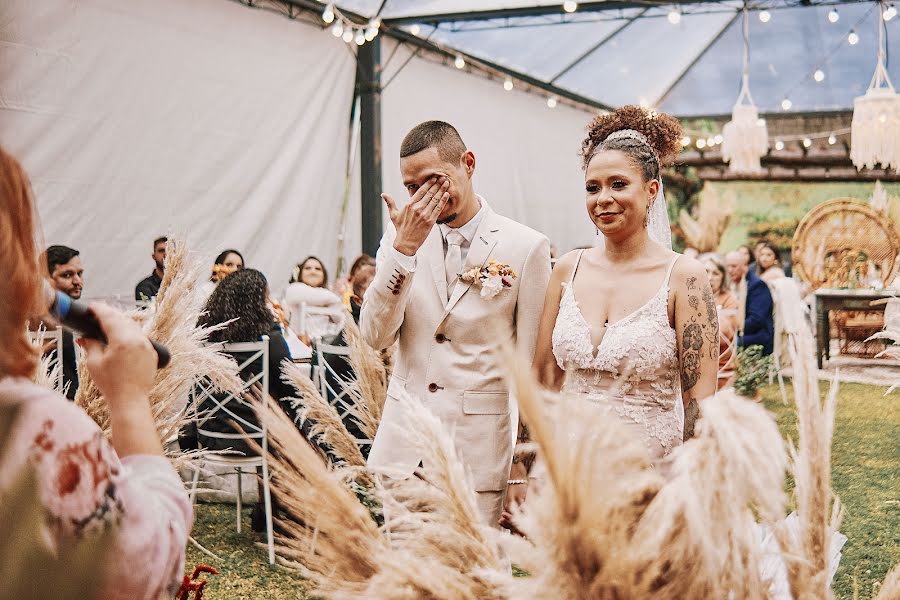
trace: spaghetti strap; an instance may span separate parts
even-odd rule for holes
[[[585,249],[580,249],[579,253],[571,275],[568,281],[567,286],[571,287],[574,281],[575,275],[581,259]]]
[[[670,283],[671,275],[673,271],[674,267],[678,260],[682,255],[678,254],[674,258],[670,264],[664,281],[666,286],[668,287]]]

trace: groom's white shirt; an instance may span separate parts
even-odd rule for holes
[[[510,265],[519,277],[493,298],[481,298],[479,285],[459,282],[448,299],[444,260],[444,238],[439,226],[433,228],[412,262],[393,248],[395,233],[392,226],[384,235],[377,257],[376,273],[363,302],[360,325],[363,336],[375,349],[385,349],[400,340],[381,422],[369,456],[369,465],[394,469],[398,475],[411,475],[422,459],[406,436],[407,425],[397,400],[404,391],[419,398],[445,424],[466,467],[470,470],[476,492],[503,496],[512,456],[513,426],[507,372],[497,351],[506,341],[514,341],[532,357],[550,271],[549,243],[544,235],[494,212],[480,196],[481,208],[468,241],[468,251],[463,260],[463,271],[486,264],[491,259]],[[499,516],[500,502],[485,517],[492,525]]]

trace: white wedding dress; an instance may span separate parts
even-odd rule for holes
[[[644,305],[623,319],[609,326],[597,349],[593,345],[590,325],[585,319],[575,298],[572,283],[583,253],[579,255],[572,275],[565,286],[552,336],[552,349],[558,364],[566,375],[562,391],[568,396],[579,396],[621,419],[629,432],[646,445],[657,467],[665,472],[665,458],[682,443],[684,420],[676,333],[668,319],[669,280],[677,257],[673,260],[657,293]],[[785,564],[771,528],[759,525],[758,532],[761,549],[760,574],[770,585],[770,600],[791,600]],[[837,570],[846,536],[835,532],[829,552],[829,582]],[[783,522],[792,535],[799,535],[799,521],[793,512]]]
[[[611,414],[617,415],[636,438],[643,440],[655,462],[663,459],[682,443],[684,418],[680,384],[676,333],[669,321],[668,312],[669,282],[677,256],[673,259],[657,292],[648,302],[620,321],[608,325],[598,348],[593,346],[590,326],[582,314],[575,298],[572,284],[582,256],[580,251],[571,278],[566,282],[552,336],[552,349],[558,365],[567,374],[562,391],[568,395],[579,395]]]

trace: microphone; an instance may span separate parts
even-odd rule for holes
[[[61,324],[85,337],[107,343],[106,337],[93,313],[84,305],[71,299],[68,295],[59,291],[48,290],[48,294],[53,292],[54,296],[50,309],[50,314]],[[151,343],[158,356],[157,369],[166,368],[171,359],[170,353],[166,347],[151,339]]]

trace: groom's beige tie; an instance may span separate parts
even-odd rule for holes
[[[445,268],[447,284],[448,296],[452,296],[459,275],[462,269],[462,256],[461,245],[465,241],[465,237],[455,229],[450,229],[447,233],[446,237],[447,247],[445,258]]]

